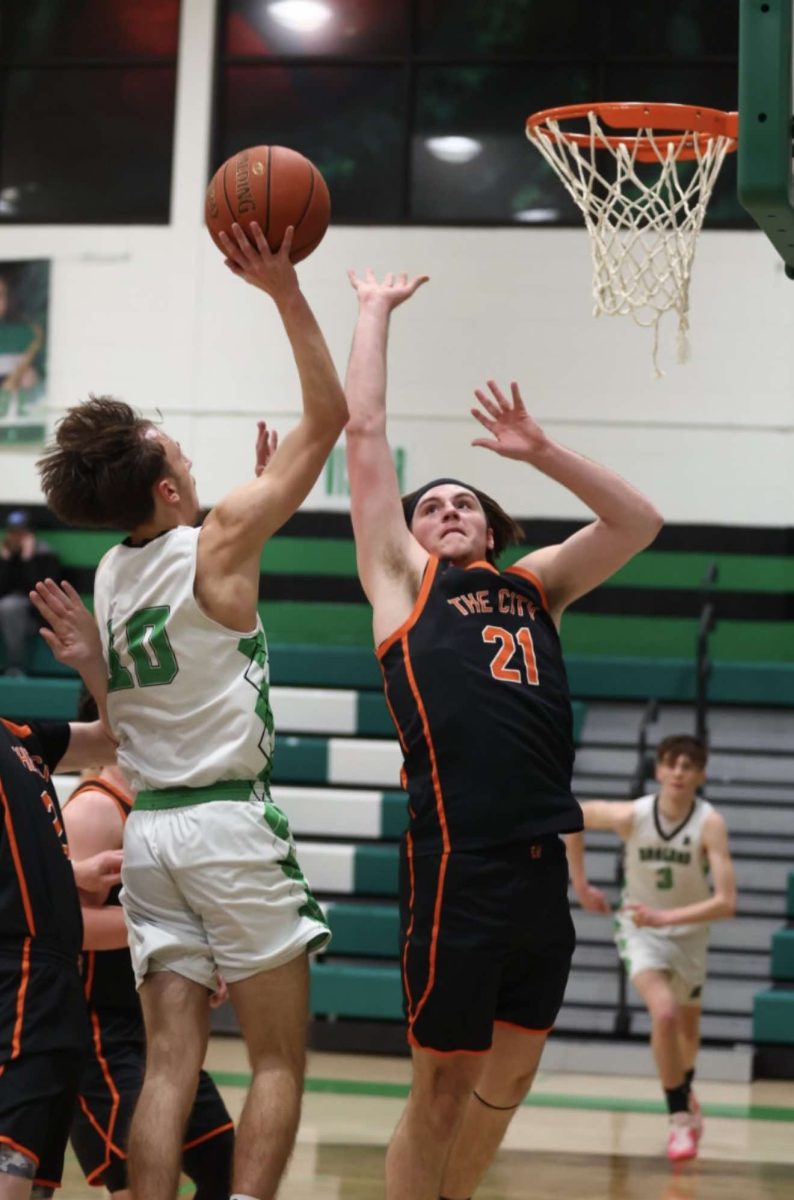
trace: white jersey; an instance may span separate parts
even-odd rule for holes
[[[703,823],[713,810],[710,802],[697,797],[688,815],[674,828],[668,828],[660,815],[657,795],[647,795],[635,801],[632,830],[624,846],[625,879],[623,900],[661,909],[677,908],[698,903],[710,898],[711,892],[707,876],[708,866],[702,839]],[[696,936],[708,938],[707,923],[698,922],[667,927],[653,932],[675,937]]]
[[[215,622],[200,609],[194,594],[199,529],[180,525],[137,548],[124,543],[108,551],[97,569],[95,583],[95,612],[109,673],[108,713],[114,734],[119,741],[118,762],[136,789],[199,788],[227,780],[261,780],[268,784],[274,740],[272,714],[270,709],[267,647],[260,619],[252,630],[238,633]]]

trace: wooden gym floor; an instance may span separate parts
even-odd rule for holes
[[[761,1081],[751,1085],[701,1082],[697,1089],[706,1120],[699,1160],[673,1169],[664,1157],[667,1124],[656,1083],[652,1079],[544,1073],[541,1069],[530,1102],[517,1113],[500,1154],[477,1193],[478,1200],[790,1200],[794,1195],[794,1082]],[[383,1159],[385,1146],[402,1108],[410,1072],[407,1059],[321,1054],[310,1055],[302,1120],[295,1155],[278,1197],[282,1200],[379,1200],[383,1195]],[[206,1064],[218,1080],[233,1118],[240,1114],[248,1073],[244,1050],[238,1039],[217,1037],[211,1043]],[[70,1151],[60,1200],[96,1197],[104,1194],[86,1186]],[[193,1190],[186,1182],[179,1194],[189,1197]]]

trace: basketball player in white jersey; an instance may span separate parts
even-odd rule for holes
[[[648,1009],[652,1022],[651,1045],[670,1115],[667,1155],[672,1162],[695,1157],[702,1128],[700,1110],[691,1087],[699,1044],[701,993],[705,982],[709,923],[733,916],[736,908],[735,879],[724,818],[697,791],[704,784],[707,751],[698,739],[682,735],[665,738],[657,749],[656,776],[660,790],[633,801],[582,801],[585,829],[611,830],[624,840],[625,884],[616,921],[616,943],[625,968]],[[609,912],[609,904],[601,891],[588,885],[584,866],[582,834],[567,837],[572,884],[584,908]]]
[[[130,537],[107,553],[95,575],[95,605],[107,680],[107,711],[118,746],[118,762],[138,795],[124,830],[123,902],[147,1035],[146,1075],[128,1140],[130,1187],[137,1200],[173,1200],[178,1183],[184,1131],[208,1038],[208,1001],[221,972],[249,1050],[253,1079],[236,1137],[233,1196],[271,1200],[294,1143],[302,1091],[308,995],[307,951],[327,942],[329,930],[298,866],[286,819],[270,801],[268,786],[274,740],[265,638],[257,609],[261,552],[266,541],[297,510],[316,480],[348,417],[344,396],[331,356],[289,259],[292,230],[273,254],[257,225],[251,224],[253,242],[235,225],[236,244],[222,234],[231,271],[272,297],[292,347],[302,391],[303,414],[262,471],[218,501],[202,525],[190,461],[175,441],[124,403],[109,397],[94,398],[68,411],[40,465],[47,502],[63,521],[80,526],[129,530]],[[40,610],[55,626],[50,644],[76,636],[63,609],[79,597],[52,589],[57,612]],[[75,662],[74,641],[64,651]],[[84,679],[97,694],[83,662]]]

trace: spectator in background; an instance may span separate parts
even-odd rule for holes
[[[0,546],[0,637],[5,654],[5,674],[14,676],[25,675],[30,643],[39,626],[38,616],[29,599],[29,592],[35,588],[36,583],[50,576],[57,577],[60,572],[59,559],[51,547],[37,536],[31,525],[29,514],[25,510],[17,509],[8,513],[5,522],[5,533]]]

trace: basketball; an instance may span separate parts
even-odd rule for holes
[[[237,221],[250,237],[250,222],[257,221],[272,251],[278,250],[288,225],[295,227],[290,259],[295,264],[307,257],[319,244],[327,229],[330,217],[330,197],[326,183],[317,168],[300,153],[282,146],[255,146],[238,152],[223,163],[215,173],[207,189],[205,207],[205,221],[212,240],[223,251],[218,235],[225,231],[233,239],[231,225]]]

